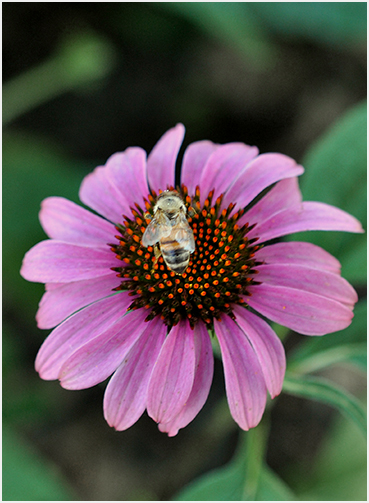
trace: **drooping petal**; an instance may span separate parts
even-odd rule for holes
[[[181,172],[181,181],[187,188],[189,194],[194,194],[197,185],[199,184],[202,171],[209,157],[219,146],[210,141],[204,140],[205,141],[200,141],[190,144],[184,153]]]
[[[188,320],[182,320],[175,326],[170,331],[163,345],[154,368],[151,376],[148,390],[147,409],[149,416],[159,423],[166,423],[170,421],[179,413],[186,403],[192,389],[193,385],[195,370],[195,358],[194,335],[190,327]]]
[[[113,240],[116,231],[114,227],[111,223],[68,200],[61,197],[49,197],[42,202],[41,209],[39,216],[42,227],[48,236],[64,242],[75,244],[91,245],[105,245]]]
[[[29,250],[24,257],[22,267],[20,272],[23,277],[29,281],[45,283],[65,283],[73,281],[80,281],[99,277],[107,275],[112,267],[122,267],[122,262],[117,259],[108,246],[102,247],[89,247],[72,244],[54,240],[47,240],[39,243]]]
[[[167,328],[160,319],[155,319],[145,324],[145,330],[126,356],[124,360],[109,382],[104,397],[104,416],[109,425],[120,431],[127,429],[139,419],[146,407],[148,384],[152,370],[165,339]]]
[[[255,252],[255,259],[269,264],[290,264],[301,265],[319,270],[328,271],[336,274],[340,273],[341,267],[340,263],[337,259],[320,247],[311,243],[305,242],[281,242],[262,247]]]
[[[320,295],[290,287],[270,285],[270,284],[251,285],[247,290],[252,294],[251,297],[245,297],[245,301],[254,309],[271,320],[306,335],[321,335],[345,329],[350,323],[353,316],[351,309],[335,300],[329,299]]]
[[[284,348],[282,343],[276,334],[266,322],[243,307],[236,305],[233,310],[236,317],[236,322],[246,335],[250,342],[258,358],[264,377],[267,388],[272,398],[276,396],[281,392],[286,368],[286,361]]]
[[[303,265],[289,264],[265,264],[257,267],[259,273],[255,276],[256,280],[264,284],[294,288],[303,291],[311,292],[347,305],[352,309],[358,298],[354,288],[343,278],[337,274],[308,267]]]
[[[147,171],[148,181],[151,189],[159,193],[159,190],[166,190],[167,185],[175,186],[175,165],[178,153],[186,130],[182,124],[178,124],[166,132],[157,143],[149,155],[147,161]]]
[[[128,312],[120,318],[112,325],[95,337],[84,344],[78,349],[65,361],[60,370],[58,377],[62,386],[67,389],[84,389],[95,385],[103,381],[113,373],[119,366],[132,346],[141,335],[145,328],[145,320],[147,313],[142,309]]]
[[[214,189],[215,190],[213,198],[214,201],[219,196],[227,190],[232,183],[258,153],[258,149],[241,143],[229,143],[218,147],[209,157],[202,171],[200,179],[201,195],[201,204],[203,204],[209,192]]]
[[[280,211],[298,204],[302,201],[302,197],[298,183],[298,178],[292,177],[280,181],[271,189],[239,219],[238,224],[241,226],[247,222],[251,225],[261,223]]]
[[[76,311],[89,304],[112,294],[112,290],[119,284],[115,272],[111,271],[106,275],[88,280],[67,283],[51,284],[46,284],[46,291],[39,304],[39,308],[36,315],[37,324],[39,328],[44,329],[52,328],[61,322]]]
[[[36,370],[44,380],[53,380],[58,378],[60,370],[64,362],[77,350],[87,342],[105,331],[119,319],[123,317],[128,307],[132,301],[127,292],[120,292],[120,293],[94,303],[73,315],[62,323],[51,332],[42,345],[37,355],[35,365]]]
[[[236,323],[227,316],[223,316],[221,321],[214,320],[214,326],[221,350],[225,376],[226,392],[231,413],[234,419],[242,429],[247,430],[257,425],[260,421],[265,408],[267,392],[264,376],[259,362],[255,352],[245,334]]]
[[[202,408],[205,403],[209,393],[213,375],[213,370],[214,362],[210,338],[206,328],[200,321],[194,328],[195,356],[195,375],[192,389],[186,404],[176,417],[171,421],[164,424],[160,422],[159,427],[160,431],[167,432],[169,437],[177,435],[179,429],[183,428],[193,420]]]
[[[316,230],[321,230],[342,231],[359,233],[363,232],[362,226],[358,220],[344,211],[324,203],[312,202],[304,202],[279,212],[254,227],[248,234],[248,238],[259,237],[259,243],[285,235],[301,231]]]
[[[130,207],[134,205],[134,201],[143,206],[143,197],[147,197],[149,191],[146,176],[146,153],[143,149],[136,147],[126,149],[123,153],[116,153],[109,158],[106,164],[106,176],[112,186],[116,189],[119,194],[118,202],[121,204],[120,215],[131,216],[131,211]],[[120,217],[119,223],[122,219]]]
[[[241,172],[227,191],[222,202],[222,206],[226,207],[231,203],[236,203],[238,208],[247,206],[252,200],[266,188],[281,179],[295,177],[304,173],[304,168],[296,163],[293,159],[282,154],[272,153],[268,153],[260,155],[248,164],[247,168]]]
[[[107,219],[114,223],[118,223],[122,221],[123,207],[122,201],[120,199],[121,195],[118,190],[110,181],[107,176],[107,170],[105,166],[99,166],[91,173],[84,178],[79,191],[79,198],[83,203]],[[127,194],[128,196],[132,193],[127,189]]]

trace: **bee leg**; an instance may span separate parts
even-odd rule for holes
[[[187,211],[190,218],[191,217],[195,217],[193,216],[197,213],[195,209],[191,206],[190,206]]]
[[[152,273],[154,272],[154,268],[157,263],[158,260],[161,255],[161,251],[157,243],[156,245],[155,243],[154,248],[154,252],[155,260],[153,262]]]
[[[161,251],[158,245],[156,243],[154,246],[154,254],[157,261],[158,259],[161,255]]]

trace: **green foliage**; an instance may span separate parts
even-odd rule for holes
[[[258,427],[242,434],[239,447],[233,459],[225,466],[207,473],[190,484],[176,496],[174,500],[185,501],[274,501],[295,500],[292,492],[283,482],[263,461],[263,454],[266,442],[265,420]]]
[[[292,486],[301,501],[367,501],[367,489],[366,444],[363,440],[360,430],[351,423],[339,418],[326,434],[316,459],[309,473],[303,472],[297,465],[290,477]]]
[[[51,461],[41,457],[32,447],[7,425],[3,425],[3,471],[2,475],[3,487],[3,492],[2,496],[4,501],[63,501],[76,499],[60,472],[60,471]]]
[[[366,37],[366,2],[247,2],[247,7],[254,13],[258,15],[259,22],[264,22],[273,32],[291,37],[308,39],[313,42],[323,43],[331,46],[337,44],[342,50],[342,44],[365,43]]]
[[[216,38],[232,48],[237,53],[247,60],[251,60],[252,64],[258,67],[263,67],[272,62],[276,55],[276,49],[269,39],[267,32],[248,8],[246,3],[228,2],[169,2],[156,5],[174,12],[189,20],[208,36]]]
[[[3,186],[7,188],[3,193],[3,261],[7,266],[4,270],[3,279],[7,294],[6,303],[12,299],[25,309],[29,308],[34,315],[36,305],[22,302],[26,290],[32,299],[39,299],[44,288],[40,285],[26,282],[19,275],[22,259],[26,251],[39,241],[46,238],[38,219],[38,215],[41,201],[48,196],[64,196],[71,200],[78,201],[78,190],[84,171],[84,165],[69,158],[58,148],[47,141],[34,136],[5,134],[3,138]]]
[[[3,109],[2,120],[4,126],[36,107],[65,92],[75,89],[79,89],[84,86],[97,83],[111,72],[115,63],[115,55],[111,45],[106,41],[92,32],[83,32],[70,35],[62,42],[57,52],[48,60],[5,83],[3,89]]]
[[[338,207],[350,213],[360,220],[364,228],[366,228],[366,192],[367,156],[366,102],[356,106],[348,112],[322,137],[309,149],[302,163],[306,169],[306,173],[299,179],[304,200],[321,201]],[[293,240],[310,241],[321,246],[339,259],[342,265],[342,275],[351,282],[366,284],[366,239],[364,235],[338,232],[306,232],[293,235]]]
[[[197,28],[211,38],[215,38],[223,42],[256,67],[262,68],[275,64],[278,54],[275,46],[272,41],[271,33],[301,39],[307,39],[315,43],[331,46],[338,45],[342,50],[342,44],[366,43],[366,4],[362,2],[212,2],[165,2],[156,4],[156,7],[179,15],[193,23]]]
[[[367,425],[367,421],[365,408],[361,404],[356,398],[345,390],[325,379],[319,377],[303,375],[296,375],[288,373],[285,378],[283,387],[283,391],[293,395],[318,401],[331,405],[339,410],[346,416],[354,420],[366,436]]]
[[[259,483],[257,495],[257,501],[292,501],[297,499],[297,498],[292,489],[272,470],[265,464],[264,464]]]

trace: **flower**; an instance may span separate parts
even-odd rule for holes
[[[49,239],[37,244],[25,256],[20,274],[27,280],[46,283],[46,291],[40,302],[37,318],[39,328],[54,328],[41,347],[36,359],[36,369],[44,380],[58,379],[65,389],[83,389],[96,385],[112,375],[104,395],[104,414],[107,422],[118,430],[125,430],[137,421],[145,410],[159,425],[160,430],[172,436],[194,419],[207,399],[213,376],[213,359],[210,330],[218,338],[224,367],[226,391],[231,414],[242,429],[247,430],[258,425],[266,406],[267,390],[272,398],[281,392],[285,369],[285,356],[282,344],[264,317],[306,335],[320,335],[344,329],[350,324],[357,295],[349,283],[341,277],[339,261],[319,247],[305,242],[269,242],[290,233],[308,230],[335,230],[362,233],[360,222],[343,211],[323,203],[302,201],[297,179],[304,169],[292,159],[279,153],[259,154],[258,149],[241,143],[218,145],[206,140],[190,144],[184,153],[180,184],[175,184],[175,163],[184,135],[184,126],[179,124],[164,134],[147,158],[144,150],[134,147],[113,155],[84,179],[79,194],[82,202],[100,215],[91,212],[63,198],[51,197],[43,201],[40,216],[41,223]],[[158,194],[175,186],[186,207],[187,218],[195,240],[195,249],[183,274],[175,274],[154,246],[142,247],[141,238],[152,218]]]

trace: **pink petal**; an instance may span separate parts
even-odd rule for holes
[[[126,310],[132,301],[127,292],[121,292],[108,298],[99,301],[78,312],[69,318],[52,331],[42,345],[36,358],[35,366],[36,370],[44,380],[53,380],[58,378],[60,370],[65,361],[77,350],[84,344],[105,331],[119,319],[125,315]]]
[[[167,432],[169,437],[177,435],[179,429],[183,428],[193,420],[202,408],[205,403],[209,393],[213,375],[213,370],[214,362],[211,343],[209,334],[205,326],[200,322],[194,327],[195,357],[195,376],[192,389],[188,399],[185,405],[176,417],[171,421],[164,424],[160,422],[159,427],[160,431]]]
[[[112,186],[116,189],[119,194],[119,202],[121,207],[120,216],[123,214],[128,216],[132,215],[130,207],[136,202],[143,206],[143,197],[147,197],[149,191],[146,176],[146,153],[142,148],[135,147],[129,148],[122,153],[116,153],[109,158],[106,164],[106,176]],[[122,220],[120,217],[119,223]]]
[[[301,193],[299,189],[298,180],[296,177],[291,177],[280,181],[255,204],[239,219],[238,224],[241,226],[247,222],[251,225],[254,224],[261,224],[261,223],[280,211],[301,203],[302,199]]]
[[[291,264],[302,265],[308,267],[339,274],[341,269],[341,265],[337,259],[320,247],[308,242],[283,242],[261,247],[255,254],[255,259],[258,261],[262,261],[268,264]]]
[[[253,295],[250,297],[245,297],[245,301],[254,309],[269,319],[305,335],[322,335],[344,329],[350,324],[353,316],[351,309],[335,300],[329,299],[317,294],[283,286],[269,285],[271,284],[251,285],[247,290]]]
[[[257,147],[251,147],[242,143],[229,143],[224,145],[219,146],[208,159],[208,160],[202,171],[199,184],[201,189],[201,204],[203,204],[210,191],[215,189],[213,201],[219,196],[227,190],[232,183],[245,168],[248,164],[258,153]]]
[[[291,158],[281,154],[270,153],[260,155],[249,164],[245,170],[241,172],[227,191],[223,200],[222,206],[226,207],[231,203],[237,203],[237,207],[245,207],[259,194],[266,188],[281,179],[295,177],[302,174],[304,171],[303,167],[299,165]]]
[[[241,428],[245,430],[256,426],[260,421],[266,405],[266,387],[262,369],[254,350],[244,332],[240,329],[236,323],[227,316],[223,316],[221,321],[215,320],[214,325],[215,331],[220,345],[222,356],[225,376],[226,392],[231,413],[234,419]]]
[[[49,197],[42,202],[41,210],[39,216],[43,228],[48,236],[64,242],[86,245],[104,245],[112,240],[116,232],[115,227],[109,222],[68,200],[60,197]]]
[[[111,183],[107,175],[107,168],[104,166],[99,166],[91,173],[86,176],[83,181],[80,188],[79,195],[80,200],[86,205],[109,220],[114,223],[119,223],[123,220],[122,216],[124,212],[124,205],[121,200],[121,194],[116,186]],[[127,195],[131,194],[130,190],[127,186]]]
[[[183,320],[177,325],[172,328],[165,341],[151,376],[148,392],[147,409],[149,416],[159,423],[166,423],[172,420],[181,410],[184,406],[191,392],[193,385],[195,370],[195,360],[194,333],[187,320]]]
[[[22,267],[20,272],[23,277],[29,281],[45,283],[64,283],[89,279],[108,275],[112,267],[122,266],[122,262],[118,260],[108,246],[102,247],[89,247],[66,243],[54,240],[47,240],[39,243],[29,250],[24,257]]]
[[[146,311],[142,309],[127,312],[127,313],[104,331],[84,344],[78,349],[65,361],[60,370],[58,377],[62,386],[67,389],[84,389],[95,385],[103,381],[117,369],[124,359],[130,349],[145,329],[145,319],[147,315]]]
[[[281,393],[286,367],[286,361],[284,348],[282,343],[270,326],[266,322],[243,307],[235,305],[234,308],[234,313],[236,316],[236,322],[249,340],[258,358],[264,377],[267,388],[272,398],[273,398]]]
[[[46,329],[54,327],[76,311],[89,304],[112,294],[112,289],[119,285],[115,272],[109,271],[108,275],[88,280],[66,283],[59,283],[55,288],[55,284],[46,283],[46,291],[40,302],[38,311],[36,316],[38,327],[42,329]]]
[[[109,425],[120,431],[127,429],[139,419],[146,407],[148,384],[152,370],[165,339],[167,328],[160,319],[155,319],[145,324],[145,329],[141,336],[125,357],[122,363],[109,382],[104,397],[104,416]]]
[[[175,127],[167,131],[160,139],[154,147],[147,159],[147,173],[149,184],[151,189],[159,193],[159,190],[166,190],[167,186],[175,186],[175,165],[178,153],[186,130],[182,124],[177,124]]]
[[[324,203],[314,202],[304,202],[273,215],[268,219],[255,226],[248,234],[248,238],[259,237],[259,243],[285,235],[297,232],[311,230],[333,230],[359,233],[363,232],[362,226],[358,220],[349,214],[337,208]]]
[[[337,274],[312,268],[294,264],[265,264],[257,267],[258,273],[254,278],[264,284],[268,284],[276,286],[283,286],[317,294],[337,301],[346,304],[352,309],[358,298],[356,293],[352,286],[343,278]]]
[[[194,194],[196,187],[199,183],[202,171],[209,157],[219,146],[209,141],[200,141],[190,144],[184,153],[181,174],[181,181],[187,188],[190,195]]]

